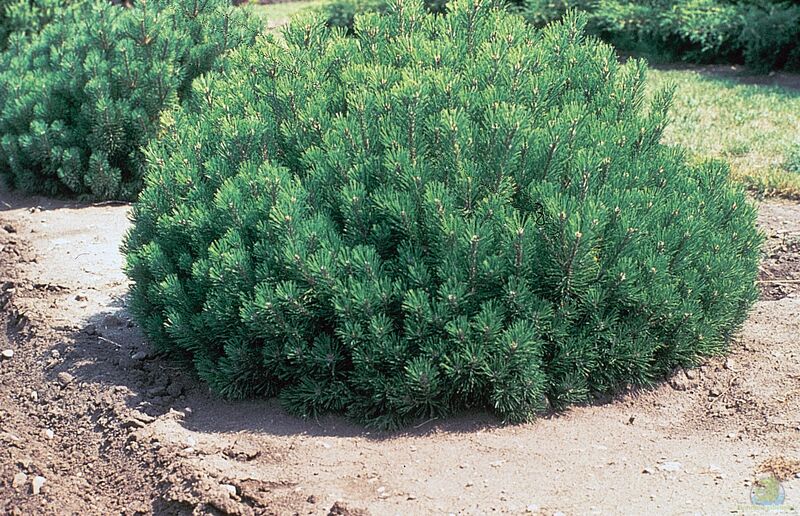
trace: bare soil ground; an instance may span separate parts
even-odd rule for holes
[[[0,513],[17,514],[487,514],[491,513],[592,514],[683,514],[764,513],[751,503],[751,487],[759,474],[768,470],[780,478],[787,497],[777,512],[794,513],[800,509],[800,295],[800,205],[773,201],[760,207],[760,225],[769,236],[761,275],[763,294],[727,359],[713,359],[694,371],[680,371],[655,390],[628,393],[604,404],[579,407],[520,426],[501,426],[488,414],[474,414],[443,422],[433,421],[399,433],[371,433],[336,417],[307,422],[288,416],[272,401],[225,402],[213,396],[183,367],[153,354],[126,310],[126,281],[118,248],[128,224],[126,205],[89,206],[16,196],[0,189],[0,350],[12,350],[13,357],[0,360]]]

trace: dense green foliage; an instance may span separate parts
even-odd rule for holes
[[[351,34],[354,30],[354,24],[356,15],[370,13],[385,13],[389,8],[388,0],[332,0],[315,9],[325,20],[327,27],[337,27],[346,29]]]
[[[0,0],[0,49],[4,49],[11,34],[17,32],[28,34],[35,34],[45,25],[50,22],[58,10],[63,8],[66,4],[65,0]]]
[[[26,191],[50,194],[85,194],[95,198],[134,198],[141,188],[144,163],[141,147],[160,132],[162,111],[179,104],[194,78],[211,68],[219,56],[231,48],[252,42],[260,29],[258,21],[243,10],[234,9],[226,0],[138,0],[133,8],[115,6],[104,0],[89,0],[57,11],[56,18],[36,35],[14,34],[0,58],[0,173],[12,186]]]
[[[774,0],[528,0],[527,16],[536,26],[542,26],[561,17],[570,7],[589,13],[589,30],[623,50],[643,52],[665,59],[682,59],[701,62],[743,62],[754,69],[763,71],[780,68],[800,69],[800,2],[789,2]]]
[[[147,184],[133,210],[134,226],[125,242],[133,312],[157,348],[187,356],[214,390],[229,398],[278,395],[289,411],[305,416],[337,411],[376,427],[391,427],[469,407],[488,408],[507,421],[525,420],[547,407],[559,408],[631,385],[648,385],[678,366],[695,364],[704,356],[722,351],[754,300],[760,237],[754,226],[755,212],[720,163],[689,166],[680,151],[659,144],[670,99],[665,92],[644,106],[645,64],[632,60],[620,66],[611,47],[583,36],[583,19],[573,16],[542,31],[482,0],[457,0],[447,16],[425,15],[420,3],[401,0],[389,15],[357,17],[354,38],[310,19],[296,19],[282,38],[261,37],[255,48],[234,51],[223,70],[196,80],[190,100],[170,121],[165,136],[149,146]]]
[[[355,15],[365,13],[377,13],[382,14],[390,9],[391,0],[330,0],[315,10],[325,19],[326,26],[345,28],[349,34],[353,34]],[[442,14],[447,11],[447,0],[423,0],[425,8],[429,13]],[[505,5],[511,11],[521,11],[526,0],[506,0]]]

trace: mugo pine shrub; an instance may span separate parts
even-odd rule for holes
[[[643,105],[644,63],[618,64],[610,47],[582,35],[584,19],[573,15],[541,32],[483,0],[457,0],[447,16],[425,15],[421,4],[403,0],[387,15],[358,17],[353,39],[314,20],[295,20],[282,41],[264,36],[254,48],[235,52],[222,71],[196,80],[191,101],[173,117],[164,138],[149,146],[147,184],[135,206],[126,248],[134,311],[147,334],[160,349],[184,354],[215,391],[231,398],[279,395],[287,409],[303,416],[337,411],[383,429],[469,407],[486,407],[508,421],[526,420],[547,406],[558,408],[633,384],[649,384],[674,368],[722,351],[756,297],[755,279],[760,241],[753,210],[720,163],[689,166],[680,151],[659,144],[670,96],[661,93],[649,107]]]
[[[55,14],[67,4],[66,0],[0,0],[0,50],[4,49],[11,34],[18,32],[26,34],[35,34],[44,26],[51,21]]]
[[[145,161],[140,148],[160,133],[162,112],[177,105],[189,90],[193,79],[211,68],[218,57],[231,48],[252,42],[260,29],[256,17],[248,17],[246,10],[236,10],[225,0],[137,0],[132,8],[116,6],[105,0],[88,0],[62,10],[38,35],[13,34],[7,50],[0,56],[0,174],[14,187],[27,191],[49,194],[77,194],[109,199],[132,199],[141,188]]]

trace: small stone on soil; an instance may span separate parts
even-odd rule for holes
[[[148,357],[148,353],[145,351],[140,351],[132,355],[131,359],[135,361],[140,361],[144,360]]]
[[[691,379],[685,375],[679,373],[672,378],[669,382],[670,386],[675,390],[680,391],[684,391],[691,387],[692,383]]]
[[[137,410],[131,412],[132,419],[133,418],[144,423],[151,423],[155,421],[155,417],[149,415]]]
[[[661,471],[674,472],[679,471],[682,467],[681,463],[673,461],[669,461],[661,463],[657,466]]]
[[[328,516],[365,516],[370,513],[362,509],[349,506],[348,504],[342,501],[338,501],[333,504],[328,513]]]
[[[24,472],[18,472],[13,478],[12,483],[12,487],[14,488],[18,488],[22,486],[26,483],[28,477],[27,476]]]
[[[61,385],[65,387],[68,385],[73,382],[74,378],[70,373],[65,372],[61,372],[57,374],[57,379]]]
[[[54,437],[54,431],[50,429],[46,429],[44,432],[45,437],[48,439],[53,439]]]
[[[172,382],[167,388],[167,394],[174,397],[177,397],[181,395],[183,391],[183,387],[179,384]]]
[[[150,389],[148,389],[146,393],[148,397],[153,398],[157,398],[162,396],[167,393],[166,392],[166,386],[162,385],[163,386],[157,386]]]
[[[314,504],[316,504],[317,500],[315,496],[314,495],[310,495],[307,499],[307,503]]]
[[[237,491],[235,486],[230,484],[221,484],[221,487],[226,490],[231,497],[235,496],[237,495]]]
[[[106,328],[111,327],[118,327],[123,325],[125,322],[116,315],[112,314],[105,317],[103,323]]]
[[[34,495],[38,495],[40,493],[41,489],[45,483],[45,478],[41,476],[35,476],[32,482],[32,492]]]
[[[11,349],[4,349],[0,354],[0,356],[1,354],[3,359],[9,359],[13,358],[15,352]]]
[[[3,227],[4,230],[8,233],[17,233],[16,228],[9,224],[5,224]]]

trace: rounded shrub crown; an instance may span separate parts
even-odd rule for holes
[[[339,411],[370,425],[390,427],[468,407],[488,408],[507,421],[525,420],[546,407],[557,408],[632,384],[648,384],[673,368],[722,350],[757,295],[754,284],[760,238],[754,227],[754,212],[720,164],[689,166],[679,151],[660,145],[669,95],[659,93],[648,107],[643,106],[644,63],[618,64],[611,48],[582,35],[583,18],[572,16],[539,32],[483,0],[453,2],[447,16],[425,15],[419,3],[399,1],[388,15],[358,17],[353,39],[312,20],[296,20],[280,41],[264,37],[254,48],[235,52],[222,71],[195,81],[192,102],[170,120],[166,137],[149,148],[147,185],[136,205],[126,248],[134,311],[149,337],[162,349],[186,353],[212,389],[228,397],[279,395],[288,410],[306,416]]]
[[[242,10],[236,11],[227,0],[137,0],[131,8],[113,5],[107,0],[83,0],[75,4],[57,8],[53,20],[37,34],[15,33],[9,41],[9,47],[0,56],[0,173],[12,186],[25,191],[49,194],[77,194],[99,199],[132,199],[141,188],[145,160],[140,148],[160,133],[161,112],[177,105],[188,91],[194,78],[212,68],[217,57],[233,47],[253,41],[261,27]]]

